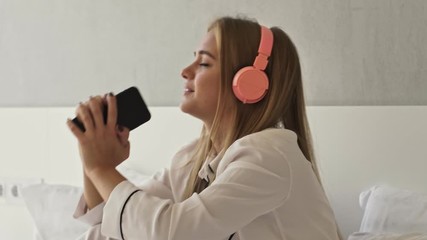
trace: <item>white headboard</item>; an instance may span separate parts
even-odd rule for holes
[[[358,202],[359,193],[375,184],[386,184],[427,193],[425,168],[427,170],[427,106],[406,107],[309,107],[308,111],[317,159],[319,163],[324,185],[337,217],[340,226],[345,236],[358,230],[362,215]],[[76,142],[65,126],[66,117],[74,117],[74,108],[0,108],[0,144],[2,152],[0,172],[0,179],[44,178],[47,183],[59,183],[75,185],[81,185],[81,171]],[[183,144],[197,137],[202,124],[196,119],[182,113],[175,107],[151,107],[152,120],[131,133],[131,159],[125,163],[146,173],[152,173],[158,169],[168,165],[172,155]],[[0,235],[9,239],[31,239],[31,220],[23,205],[12,205],[0,198]]]

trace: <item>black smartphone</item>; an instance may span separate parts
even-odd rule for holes
[[[130,131],[134,129],[151,119],[151,115],[148,108],[143,99],[139,91],[136,87],[130,87],[116,95],[117,105],[117,124],[121,126],[127,127]],[[72,121],[83,131],[85,131],[84,125],[79,121],[76,116]],[[108,110],[106,104],[103,109],[104,122],[106,123]]]

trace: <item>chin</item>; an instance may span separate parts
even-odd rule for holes
[[[182,106],[181,104],[179,107],[181,111],[181,112],[185,113],[189,113],[185,110],[186,109],[182,107]]]
[[[187,108],[188,108],[185,103],[185,101],[182,101],[179,105],[179,107],[182,112],[187,113]]]
[[[187,103],[187,105],[185,102],[181,102],[180,106],[179,104],[180,109],[182,112],[190,115],[203,121],[203,119],[197,111],[196,112],[194,106],[191,106],[191,105]]]
[[[179,106],[181,111],[183,112],[191,115],[194,116],[192,109],[193,109],[190,104],[185,102],[184,100],[183,102],[181,102]]]

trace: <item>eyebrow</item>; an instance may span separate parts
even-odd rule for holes
[[[208,51],[204,50],[199,50],[197,53],[200,55],[205,54],[203,55],[207,55],[213,59],[216,60],[216,59],[213,54]],[[196,56],[196,52],[194,52],[195,57]]]

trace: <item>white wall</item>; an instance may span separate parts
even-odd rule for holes
[[[300,52],[309,105],[427,105],[427,49],[424,45],[427,41],[427,0],[329,0],[325,1],[311,0],[211,0],[203,1],[183,0],[129,1],[106,0],[0,0],[0,106],[73,106],[90,95],[122,90],[131,85],[138,85],[150,106],[178,106],[183,86],[179,71],[194,58],[192,54],[210,21],[219,16],[242,14],[256,18],[262,23],[269,26],[276,25],[282,27],[293,38]]]

